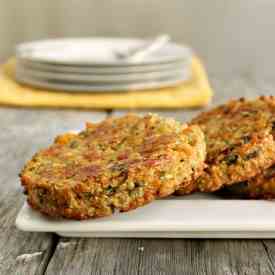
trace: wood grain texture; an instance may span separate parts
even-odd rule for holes
[[[139,257],[141,244],[142,240],[126,239],[73,239],[73,240],[61,238],[61,239],[50,262],[46,273],[47,275],[56,274],[77,274],[81,275],[92,274],[138,274],[139,270]]]
[[[50,262],[46,273],[47,275],[62,274],[77,274],[81,275],[92,274],[104,274],[108,275],[115,274],[157,274],[161,275],[168,274],[209,274],[213,275],[228,274],[274,274],[274,266],[261,241],[255,240],[193,240],[171,239],[67,239],[61,238],[61,239]]]

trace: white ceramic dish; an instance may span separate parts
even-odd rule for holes
[[[54,64],[50,64],[37,61],[34,62],[30,60],[26,60],[19,57],[17,59],[17,65],[22,66],[20,67],[28,68],[41,71],[60,72],[62,73],[66,72],[70,73],[97,74],[109,74],[113,75],[118,74],[144,73],[149,72],[153,72],[168,71],[182,68],[186,68],[190,66],[192,54],[190,57],[183,60],[176,61],[167,63],[156,64],[152,65],[141,65],[137,64],[135,65],[131,64],[130,66],[92,66],[94,65],[85,66]]]
[[[186,71],[186,68],[180,68],[175,70],[155,72],[136,73],[128,74],[103,75],[99,74],[83,74],[63,72],[59,72],[41,71],[20,66],[16,66],[16,73],[27,77],[31,77],[43,79],[49,79],[61,81],[73,81],[81,83],[82,82],[87,83],[100,82],[109,83],[107,82],[120,83],[132,81],[149,81],[156,80],[162,78],[172,78],[179,77],[184,74],[184,71]]]
[[[211,194],[194,194],[194,195],[182,197],[173,197],[162,200],[158,200],[148,205],[126,213],[118,213],[110,217],[80,221],[75,221],[60,219],[51,219],[33,210],[25,203],[20,211],[16,220],[16,225],[20,230],[36,232],[54,232],[61,236],[82,237],[113,237],[126,238],[130,237],[137,238],[239,238],[275,238],[275,203],[271,201],[255,200],[227,200],[219,198]]]
[[[128,66],[132,64],[149,65],[171,62],[179,60],[185,60],[191,57],[190,49],[173,43],[168,43],[158,50],[154,52],[149,56],[141,61],[137,61],[118,59],[115,54],[115,52],[123,52],[133,47],[137,47],[147,42],[144,40],[121,38],[63,38],[59,39],[53,39],[23,43],[16,47],[16,56],[23,59],[33,61],[38,61],[42,63],[55,64],[77,65],[116,66]]]
[[[20,83],[30,85],[34,87],[41,88],[46,88],[57,91],[83,92],[90,92],[88,93],[97,92],[117,92],[115,91],[125,92],[135,90],[153,89],[166,87],[170,87],[175,86],[189,79],[190,75],[190,72],[183,72],[179,75],[172,78],[167,78],[152,80],[141,82],[124,82],[116,83],[112,82],[106,83],[82,83],[71,81],[60,81],[49,79],[36,78],[23,74],[16,72],[16,80]]]

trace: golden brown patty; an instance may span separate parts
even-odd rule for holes
[[[164,197],[170,195],[182,184],[190,182],[193,176],[194,163],[189,159],[200,153],[193,153],[200,148],[194,140],[197,134],[202,135],[197,125],[189,128],[171,119],[165,119],[155,115],[149,115],[142,117],[131,114],[120,118],[109,118],[102,122],[97,124],[88,123],[86,129],[78,134],[66,134],[57,138],[52,146],[37,153],[25,166],[21,174],[21,181],[26,191],[29,204],[34,208],[50,216],[78,219],[107,216],[112,214],[115,210],[126,211],[133,209],[148,203],[158,197]],[[203,165],[200,159],[198,165]]]
[[[233,196],[238,197],[260,199],[274,199],[275,197],[275,165],[274,165],[264,171],[263,173],[252,178],[247,181],[237,183],[231,186],[228,186],[222,190],[222,194],[225,195]]]
[[[275,161],[275,144],[274,140],[275,134],[275,97],[261,97],[255,100],[244,100],[246,99],[233,100],[228,103],[201,114],[191,122],[199,125],[205,134],[207,147],[207,156],[206,161],[207,167],[198,179],[196,183],[199,189],[204,192],[211,192],[219,189],[224,185],[230,185],[234,183],[247,180],[253,177],[272,165]]]
[[[192,177],[190,181],[182,183],[180,187],[176,192],[177,195],[183,195],[191,193],[195,188],[195,180],[202,174],[205,167],[204,160],[205,162],[206,154],[206,146],[204,134],[198,126],[195,125],[190,127],[185,131],[189,131],[190,140],[192,141],[192,145],[196,149],[192,151],[192,155],[190,155],[189,159],[185,160],[187,161],[186,165],[192,167],[193,173],[192,172]]]

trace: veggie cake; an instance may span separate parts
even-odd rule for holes
[[[200,148],[205,147],[203,133],[197,125],[188,127],[172,119],[166,119],[150,113],[142,118],[134,114],[129,114],[120,118],[109,118],[97,124],[87,123],[86,129],[77,134],[69,133],[57,137],[52,145],[36,153],[31,160],[27,162],[20,175],[21,181],[26,193],[28,202],[31,207],[49,216],[76,219],[84,219],[108,216],[116,212],[128,211],[144,205],[159,197],[165,197],[171,194],[180,187],[188,186],[192,180],[196,171],[200,170],[203,165],[204,158]]]
[[[217,107],[194,118],[191,123],[199,125],[203,131],[205,135],[207,147],[206,168],[196,182],[195,186],[202,192],[212,192],[219,189],[225,185],[231,185],[237,182],[241,182],[246,181],[261,173],[275,163],[275,98],[271,96],[263,96],[253,100],[246,100],[243,98],[236,100],[232,100],[228,103]]]

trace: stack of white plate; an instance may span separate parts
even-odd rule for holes
[[[130,39],[118,38],[120,39],[106,38],[83,38],[81,39],[56,39],[25,43],[19,45],[16,49],[17,64],[16,65],[16,78],[18,82],[31,85],[35,87],[78,92],[79,91],[102,92],[138,90],[158,88],[177,85],[190,77],[191,70],[190,67],[192,55],[190,49],[170,42],[164,45],[141,60],[130,60],[117,57],[119,53],[124,52],[132,48],[136,48],[145,44],[145,40]]]

